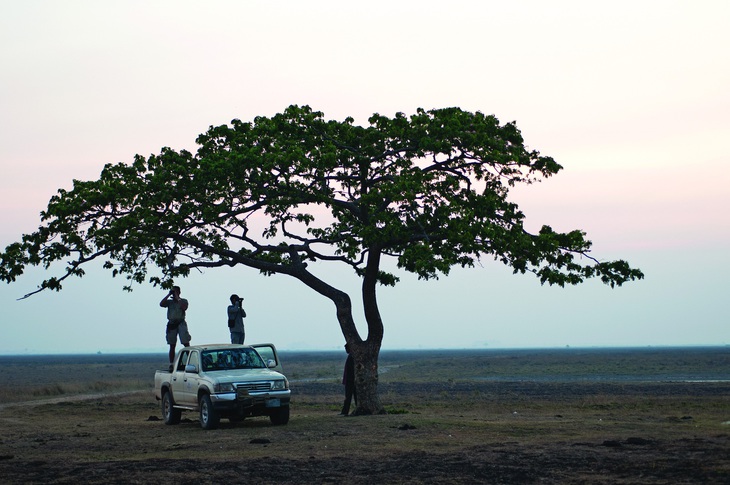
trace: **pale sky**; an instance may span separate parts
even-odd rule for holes
[[[565,169],[544,183],[513,191],[533,230],[546,223],[559,230],[584,229],[594,244],[593,255],[601,260],[624,259],[645,272],[647,279],[614,290],[595,281],[569,288],[542,287],[534,276],[518,275],[492,260],[429,283],[402,273],[400,285],[378,291],[385,330],[383,348],[463,348],[730,345],[729,283],[730,195],[730,2],[724,1],[365,1],[68,1],[0,0],[0,248],[39,226],[39,213],[59,188],[71,189],[72,179],[97,180],[104,163],[131,162],[135,154],[150,155],[165,146],[195,151],[194,139],[210,126],[278,113],[291,104],[308,105],[339,121],[350,115],[363,124],[372,113],[386,114],[452,106],[496,115],[502,122],[516,121],[529,147],[556,159]],[[163,292],[148,285],[123,293],[124,281],[95,266],[84,278],[67,281],[62,292],[44,292],[22,301],[15,300],[36,288],[44,273],[35,267],[12,285],[0,284],[0,353],[165,352]],[[188,321],[194,344],[228,341],[225,311],[232,291],[245,297],[247,343],[272,342],[286,350],[341,349],[343,342],[332,303],[287,276],[264,277],[249,268],[213,269],[178,282],[189,301]],[[358,299],[359,287],[344,269],[324,267],[316,271]]]

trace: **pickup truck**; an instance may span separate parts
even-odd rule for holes
[[[289,420],[290,389],[288,381],[281,371],[281,366],[274,344],[239,345],[229,344],[210,345],[190,346],[180,350],[169,370],[158,370],[155,374],[155,389],[156,399],[161,402],[162,413],[165,424],[172,425],[180,422],[182,411],[199,412],[202,429],[215,429],[223,417],[235,422],[250,416],[268,416],[273,425],[286,425]]]

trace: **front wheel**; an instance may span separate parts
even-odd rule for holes
[[[163,420],[165,424],[170,425],[178,424],[181,419],[181,410],[174,408],[174,404],[172,399],[171,392],[168,391],[163,394],[161,405]]]
[[[202,428],[208,430],[214,429],[218,426],[220,419],[218,412],[214,409],[209,394],[205,394],[200,397],[199,405],[200,411],[200,420]]]
[[[273,425],[284,425],[288,423],[290,414],[290,409],[288,405],[284,407],[280,407],[273,411],[270,415],[270,420]]]

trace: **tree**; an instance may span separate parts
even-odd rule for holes
[[[470,267],[484,257],[494,258],[519,273],[532,272],[544,283],[564,286],[597,277],[612,287],[644,276],[625,261],[601,262],[590,255],[591,243],[579,229],[562,234],[545,225],[536,235],[523,228],[524,214],[507,197],[511,186],[550,177],[562,168],[554,159],[526,149],[520,132],[514,123],[501,124],[495,117],[454,108],[427,111],[419,109],[414,115],[372,116],[367,127],[355,125],[353,118],[332,122],[308,107],[291,106],[280,114],[211,128],[197,139],[198,153],[162,148],[160,155],[136,156],[132,164],[107,164],[96,181],[74,181],[73,190],[60,190],[51,199],[37,231],[8,246],[1,256],[0,279],[12,283],[28,265],[49,265],[66,260],[65,269],[41,283],[36,291],[61,289],[65,278],[84,275],[83,265],[101,259],[114,276],[122,275],[129,279],[125,289],[146,282],[169,289],[174,278],[187,276],[191,269],[241,265],[257,269],[264,275],[285,274],[295,278],[334,303],[337,320],[356,361],[357,414],[383,413],[377,390],[379,353],[384,331],[376,294],[377,285],[396,285],[397,275],[382,270],[382,258],[394,257],[399,268],[426,280],[448,274],[453,266]],[[340,263],[360,276],[367,335],[363,338],[356,329],[349,295],[316,276],[309,264],[323,261]]]

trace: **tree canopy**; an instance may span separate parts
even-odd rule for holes
[[[41,282],[38,289],[60,290],[68,276],[83,276],[85,263],[101,259],[106,268],[129,279],[126,289],[145,282],[166,287],[195,268],[245,265],[267,275],[288,274],[335,302],[340,328],[362,363],[377,358],[383,331],[375,291],[377,284],[396,285],[398,276],[382,269],[382,258],[393,257],[400,269],[428,279],[448,274],[453,266],[471,267],[483,258],[493,258],[520,273],[533,272],[543,284],[578,284],[594,277],[613,287],[644,276],[625,261],[601,261],[590,255],[591,243],[580,229],[561,234],[545,224],[536,234],[524,229],[524,215],[508,197],[510,188],[520,183],[531,183],[554,175],[563,168],[551,158],[527,149],[515,123],[500,124],[496,117],[453,108],[418,111],[410,117],[400,113],[391,118],[374,114],[366,126],[357,126],[352,118],[334,122],[308,107],[290,106],[281,114],[212,127],[198,138],[198,153],[163,148],[158,155],[136,156],[132,163],[107,164],[96,181],[75,181],[71,191],[60,190],[50,201],[37,231],[8,246],[1,255],[0,279],[12,283],[29,264],[49,267],[57,261],[65,262],[65,270]],[[364,340],[358,333],[352,319],[349,296],[317,277],[308,266],[317,261],[339,262],[362,278],[364,306],[369,335]],[[378,411],[377,401],[362,406],[364,412]],[[376,378],[360,369],[360,383]]]

